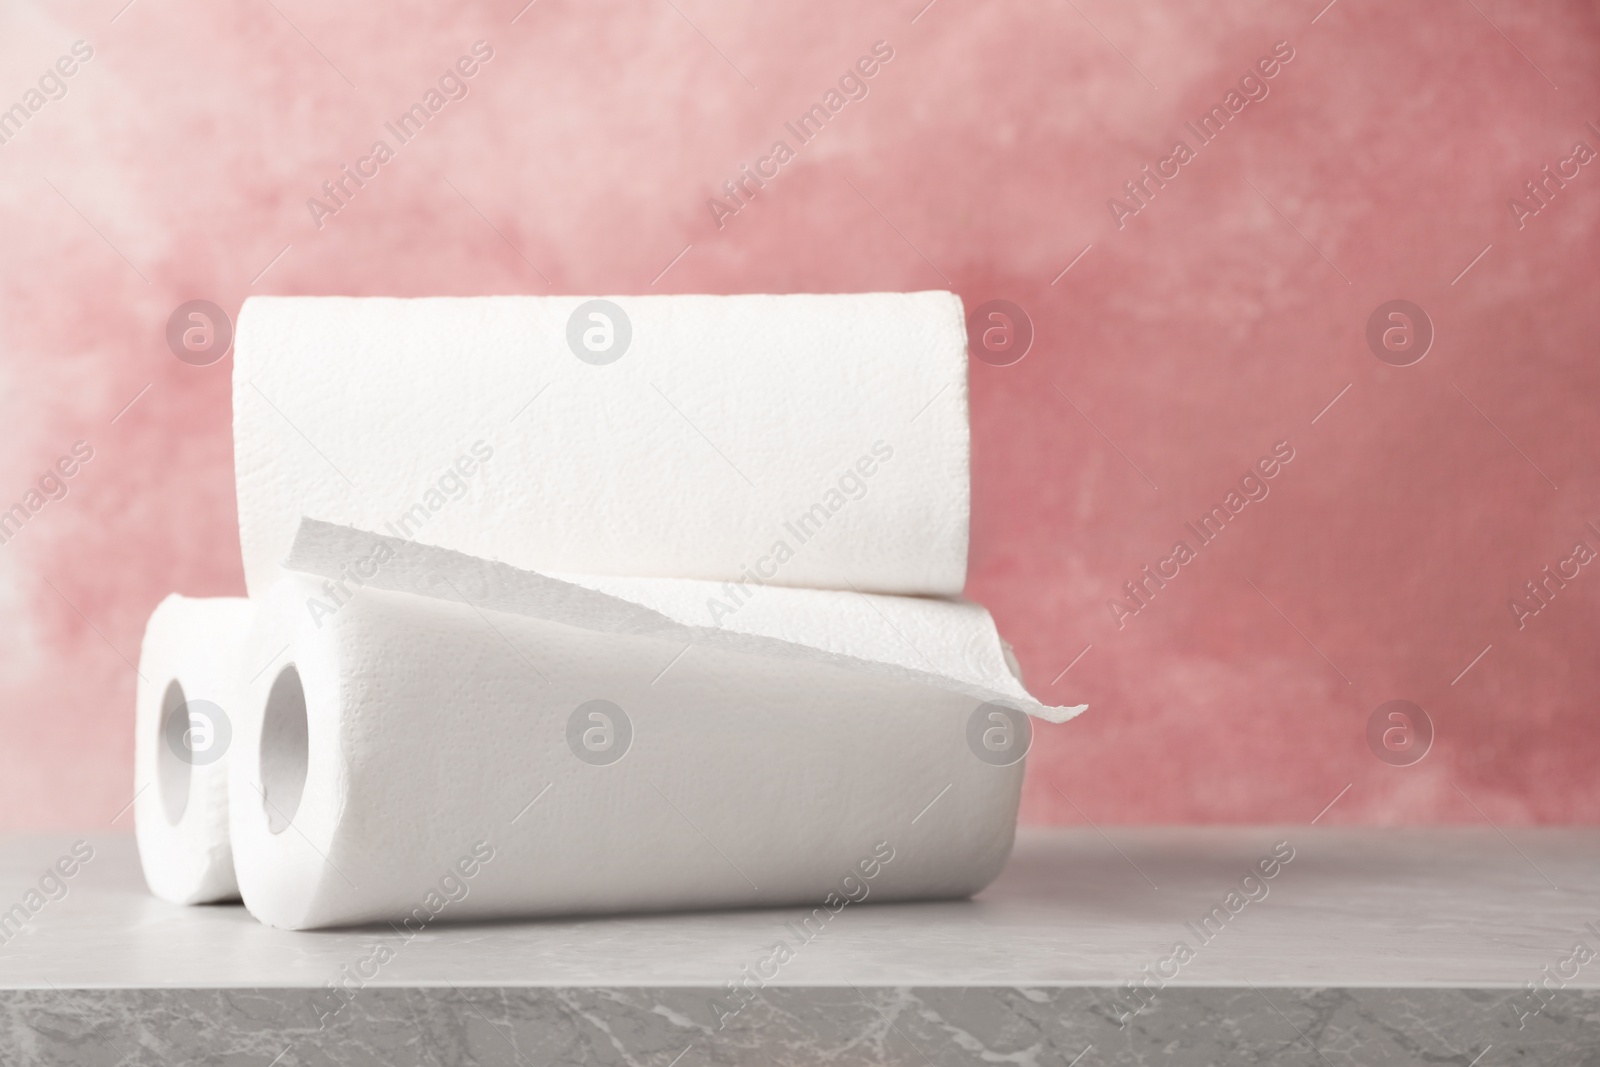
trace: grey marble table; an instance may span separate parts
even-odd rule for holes
[[[387,927],[293,934],[260,926],[238,905],[179,909],[147,895],[130,839],[90,839],[93,856],[66,879],[41,881],[76,839],[11,840],[0,847],[0,951],[0,1064],[92,1064],[618,1064],[683,1067],[711,1064],[1065,1064],[1450,1064],[1462,1066],[1600,1063],[1600,830],[1361,830],[1287,827],[1023,831],[1005,874],[975,900],[925,904],[849,904],[814,932],[799,929],[802,909],[433,926],[408,939]]]

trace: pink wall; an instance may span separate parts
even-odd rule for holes
[[[992,607],[1041,698],[1092,704],[1078,722],[1039,730],[1024,810],[1034,822],[1308,821],[1350,784],[1324,822],[1590,822],[1600,815],[1600,732],[1596,732],[1600,567],[1586,566],[1520,627],[1508,601],[1580,541],[1600,551],[1600,366],[1595,357],[1600,166],[1585,166],[1519,227],[1507,201],[1581,142],[1600,150],[1600,18],[1591,4],[1309,2],[972,4],[960,0],[719,5],[708,0],[591,3],[514,1],[342,12],[305,0],[218,5],[106,0],[0,11],[0,108],[17,101],[80,38],[94,53],[0,150],[0,351],[4,351],[0,506],[10,506],[80,439],[94,455],[0,552],[0,599],[10,624],[0,654],[0,825],[102,827],[131,796],[132,667],[146,616],[164,592],[240,593],[229,431],[229,362],[194,368],[172,357],[162,333],[174,306],[200,296],[234,311],[249,293],[709,292],[955,288],[969,303],[1009,298],[1030,314],[1037,339],[1020,364],[973,367],[975,511],[970,594]],[[495,54],[429,127],[319,230],[305,203],[480,38]],[[894,57],[757,198],[718,227],[706,202],[881,39]],[[1295,458],[1135,616],[1114,618],[1112,600],[1281,440]],[[1120,229],[1106,201],[1171,149],[1280,40],[1294,57]],[[1395,697],[1420,703],[1438,732],[1431,753],[1410,767],[1381,763],[1364,736],[1372,709]],[[1426,358],[1405,368],[1379,362],[1363,337],[1372,310],[1396,297],[1419,303],[1437,332]]]

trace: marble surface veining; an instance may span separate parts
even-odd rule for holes
[[[710,988],[532,988],[368,989],[320,1029],[306,990],[275,989],[66,991],[34,990],[0,993],[0,1063],[65,1065],[333,1065],[580,1064],[658,1067],[914,1064],[1012,1064],[1023,1067],[1171,1064],[1375,1067],[1388,1064],[1499,1067],[1508,1064],[1584,1065],[1600,1062],[1600,992],[1561,992],[1550,1009],[1519,1030],[1511,1004],[1519,992],[1499,990],[1185,988],[1164,993],[1152,1007],[1122,1028],[1104,1005],[1112,990],[974,987],[787,988],[767,990],[719,1030],[707,1005],[718,991]]]

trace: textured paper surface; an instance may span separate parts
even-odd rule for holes
[[[444,550],[309,519],[302,522],[285,562],[287,569],[328,579],[308,598],[307,615],[323,617],[368,587],[457,600],[479,608],[519,614],[601,634],[652,636],[685,648],[697,646],[843,668],[958,692],[978,702],[998,702],[1055,723],[1071,718],[1086,707],[1050,707],[1037,702],[1023,686],[1015,664],[986,610],[971,602],[858,593],[668,579],[635,579],[543,574]]]
[[[252,603],[242,598],[190,598],[171,594],[152,612],[143,641],[136,689],[134,826],[146,880],[155,896],[175,903],[194,904],[238,898],[229,838],[227,760],[240,703],[239,653],[248,634],[253,612]],[[164,699],[174,679],[182,688],[189,728],[199,728],[190,741],[197,750],[186,756],[188,786],[180,817],[173,823],[164,800],[164,776],[171,776],[179,759],[172,734],[164,729]]]
[[[235,856],[244,903],[269,926],[304,928],[380,921],[421,923],[479,917],[822,902],[869,877],[875,900],[964,896],[985,886],[1003,866],[1012,838],[1023,765],[992,766],[968,746],[974,699],[960,692],[821,663],[679,644],[653,635],[596,631],[458,602],[367,588],[327,616],[307,610],[323,583],[301,575],[284,580],[267,596],[247,656],[247,670],[258,671],[239,723],[230,785]],[[289,827],[272,833],[262,769],[263,709],[274,683],[291,664],[304,687],[307,731],[305,784]],[[610,701],[631,722],[631,741],[621,759],[602,766],[584,760],[568,735],[575,714],[596,699]]]
[[[273,582],[302,515],[373,530],[546,572],[729,580],[757,572],[776,585],[957,596],[965,581],[969,510],[966,336],[960,299],[947,291],[840,295],[615,297],[632,337],[616,362],[595,366],[574,353],[567,327],[586,297],[379,298],[251,297],[239,314],[234,373],[234,429],[241,538],[248,589],[258,596]]]

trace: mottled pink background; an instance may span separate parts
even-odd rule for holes
[[[1038,338],[1016,366],[973,365],[975,513],[969,594],[992,607],[1041,699],[1092,705],[1075,723],[1040,728],[1026,786],[1025,819],[1067,823],[1308,821],[1339,795],[1323,822],[1589,822],[1599,816],[1600,567],[1587,567],[1520,631],[1508,600],[1581,539],[1598,549],[1600,166],[1589,165],[1519,230],[1507,201],[1581,139],[1599,149],[1600,14],[1585,2],[1274,0],[980,4],[957,0],[722,5],[707,0],[367,5],[350,12],[303,0],[96,2],[0,7],[0,107],[10,106],[79,38],[95,55],[0,153],[0,351],[4,351],[0,508],[14,502],[79,438],[95,456],[0,552],[0,825],[102,828],[131,798],[132,661],[149,611],[166,592],[241,593],[230,443],[229,361],[198,369],[173,358],[162,331],[178,302],[207,297],[234,313],[248,293],[434,294],[827,291],[953,287],[969,304],[1009,298],[1031,315]],[[496,50],[471,87],[319,231],[305,203],[479,38]],[[895,58],[759,196],[719,231],[705,202],[881,39]],[[1120,629],[1108,602],[1280,439],[1297,457],[1200,557]],[[1296,56],[1227,130],[1119,231],[1106,203],[1282,39]],[[1364,741],[1368,714],[1392,697],[1418,701],[1438,728],[1433,751],[1409,768],[1380,763]],[[1393,297],[1420,303],[1438,330],[1427,358],[1399,370],[1377,361],[1363,339],[1368,314]]]

